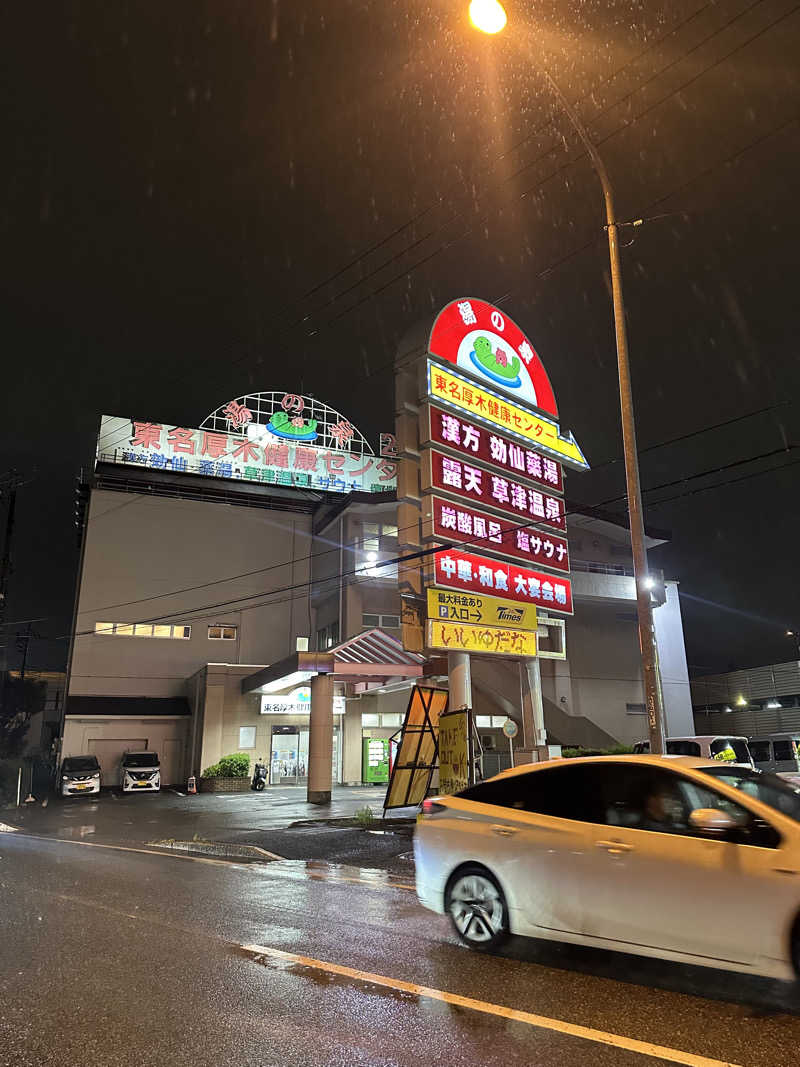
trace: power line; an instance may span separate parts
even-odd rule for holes
[[[248,610],[267,605],[274,606],[287,600],[272,600],[281,593],[292,592],[339,582],[342,578],[357,577],[365,569],[361,566],[321,579],[312,579],[271,590],[262,590],[210,604],[201,605],[179,611],[137,620],[141,624],[154,623],[170,619],[186,619],[207,617],[196,613],[207,613],[227,609],[232,612]],[[440,551],[459,550],[466,550],[485,539],[478,537],[459,543],[440,543],[415,552],[381,561],[378,567],[372,569],[382,569],[391,565],[428,557]],[[779,471],[800,462],[800,460],[763,471],[761,471],[692,491],[696,493],[719,488],[768,473]],[[501,536],[507,533],[537,525],[539,519],[523,523],[514,523],[501,529]],[[71,637],[88,636],[96,632],[92,629],[63,635],[53,640],[64,640]],[[590,506],[594,509],[620,502],[625,497],[615,497]],[[565,517],[582,513],[581,508],[565,511]],[[656,491],[665,486],[652,486],[644,492]],[[113,610],[113,605],[102,609],[92,609],[93,613],[97,610]],[[365,582],[370,581],[373,576],[367,576],[360,580]],[[267,598],[254,604],[250,602],[262,597]],[[696,477],[707,476],[708,472],[703,472]],[[751,462],[762,457],[757,456],[752,458]],[[740,461],[736,461],[731,467],[739,465]],[[300,599],[291,596],[289,600]],[[559,575],[553,575],[556,581]]]

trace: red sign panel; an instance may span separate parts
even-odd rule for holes
[[[429,341],[429,353],[474,374],[479,381],[491,384],[525,404],[534,406],[557,417],[558,411],[552,387],[542,362],[527,337],[505,312],[477,298],[462,298],[449,303],[437,316]]]
[[[487,550],[566,573],[569,569],[568,545],[564,538],[531,528],[522,528],[514,522],[497,518],[463,505],[459,505],[433,495],[430,499],[432,514],[432,534],[438,541],[467,543],[477,551]]]
[[[561,464],[488,427],[479,425],[431,404],[429,410],[430,437],[432,441],[488,464],[500,467],[519,478],[542,485],[559,493],[563,492],[563,476]]]
[[[425,477],[429,474],[430,487],[470,501],[494,508],[519,518],[524,517],[526,522],[536,522],[566,531],[566,524],[563,500],[524,485],[499,473],[474,466],[466,461],[447,456],[435,449],[429,449],[423,469]]]
[[[530,603],[541,609],[566,614],[573,614],[571,583],[569,579],[519,566],[512,563],[503,563],[454,549],[437,552],[434,557],[434,584],[439,587],[496,595],[522,603]]]

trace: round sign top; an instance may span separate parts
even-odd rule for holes
[[[518,732],[518,725],[513,719],[507,718],[503,725],[502,729],[505,736],[509,738],[512,738],[516,736]]]
[[[429,353],[462,368],[472,375],[507,394],[557,417],[558,411],[552,387],[542,362],[529,340],[516,324],[501,310],[477,298],[459,298],[446,306],[435,319],[429,342]]]

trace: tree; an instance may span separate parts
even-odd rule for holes
[[[44,710],[46,696],[46,684],[35,680],[15,678],[7,674],[0,698],[0,759],[17,756],[21,750],[33,716]]]

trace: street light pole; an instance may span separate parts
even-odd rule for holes
[[[604,197],[609,250],[618,370],[620,403],[629,522],[637,604],[638,630],[651,753],[663,754],[665,750],[664,716],[659,683],[643,517],[633,401],[623,294],[618,228],[613,189],[605,163],[578,114],[547,69],[541,67],[543,77],[569,119],[585,148],[601,184]],[[500,20],[495,11],[503,6],[495,0],[475,0],[469,10],[473,23],[481,30],[481,6],[495,12],[495,27],[484,32],[497,33],[505,24],[505,17]]]

